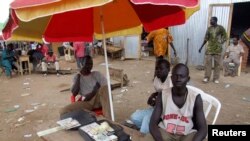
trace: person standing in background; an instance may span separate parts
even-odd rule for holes
[[[74,42],[73,45],[74,50],[75,54],[76,61],[77,63],[77,68],[80,70],[83,66],[81,65],[85,63],[83,63],[84,60],[83,59],[85,55],[85,43],[83,42]]]
[[[149,33],[146,38],[148,43],[152,40],[153,40],[154,49],[154,53],[156,57],[156,61],[155,66],[156,68],[157,61],[160,59],[165,58],[165,57],[167,53],[168,45],[170,44],[174,52],[174,55],[177,56],[176,51],[172,42],[173,42],[173,38],[168,29],[169,28],[163,28],[161,29],[155,30]],[[156,76],[155,72],[154,75],[155,76]],[[171,61],[169,60],[168,60],[169,62]]]
[[[222,48],[223,42],[224,44],[227,39],[227,36],[226,31],[223,26],[217,24],[217,17],[211,17],[210,21],[210,25],[212,26],[208,27],[208,28],[206,32],[204,41],[199,50],[199,53],[201,53],[201,51],[204,45],[208,42],[208,43],[205,54],[205,75],[203,81],[205,83],[207,83],[209,81],[212,71],[212,58],[214,58],[214,68],[213,79],[214,83],[218,84],[219,83],[220,69],[220,62],[221,58]]]
[[[49,48],[44,42],[41,49],[41,51],[44,57],[45,56],[48,54]]]
[[[71,55],[71,50],[74,50],[72,46],[71,47],[70,42],[63,42],[64,52],[65,60],[67,61],[71,61],[72,60]]]

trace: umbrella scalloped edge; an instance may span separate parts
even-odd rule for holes
[[[162,5],[177,6],[187,8],[193,8],[198,6],[199,4],[199,0],[172,0],[172,2],[168,0],[129,0],[134,4],[140,5],[145,4],[158,5]]]

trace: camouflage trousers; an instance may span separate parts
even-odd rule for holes
[[[238,72],[237,73],[238,69],[238,68],[240,64],[240,59],[238,58],[233,58],[229,57],[223,60],[223,65],[225,69],[225,73],[228,75],[231,74],[232,75],[236,75]],[[230,63],[234,63],[234,66],[231,66]]]

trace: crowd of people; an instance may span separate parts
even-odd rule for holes
[[[130,124],[134,124],[144,136],[146,141],[156,140],[157,141],[169,140],[178,141],[201,141],[207,136],[207,124],[203,109],[203,102],[200,94],[187,87],[190,78],[189,69],[187,65],[180,63],[176,64],[171,71],[171,65],[170,60],[166,56],[169,44],[172,48],[176,57],[177,55],[173,42],[173,38],[167,28],[152,31],[145,37],[148,43],[153,39],[154,53],[156,59],[153,86],[155,90],[148,99],[147,103],[149,107],[145,109],[135,111],[130,117]],[[65,60],[68,61],[72,59],[71,50],[75,58],[77,67],[80,71],[74,76],[71,91],[73,99],[78,95],[80,95],[79,101],[74,101],[60,110],[60,116],[74,111],[83,109],[91,111],[95,109],[101,108],[105,117],[111,119],[110,103],[108,94],[107,81],[105,77],[99,71],[92,71],[93,65],[93,60],[86,49],[88,45],[84,42],[63,42],[65,56]],[[212,16],[210,22],[211,26],[207,30],[205,36],[204,41],[199,49],[200,54],[206,42],[208,42],[205,54],[205,74],[202,82],[209,83],[212,72],[212,64],[214,64],[213,82],[218,84],[220,76],[220,61],[224,44],[228,38],[226,31],[223,26],[217,24],[218,19]],[[27,53],[30,57],[32,63],[35,69],[40,62],[42,67],[42,72],[47,75],[49,65],[53,64],[58,76],[60,67],[56,54],[48,44],[33,43],[24,45],[30,46]],[[242,46],[238,44],[238,37],[233,37],[233,44],[226,49],[225,57],[223,64],[226,70],[226,76],[230,73],[229,63],[235,63],[235,67],[231,73],[235,77],[239,64],[239,58],[243,55],[244,51]],[[13,44],[9,43],[3,51],[1,56],[1,64],[5,69],[6,76],[11,77],[13,71],[18,70],[14,62],[19,58],[15,53]],[[246,31],[242,38],[248,40],[250,31]]]
[[[53,55],[53,51],[49,46],[49,45],[44,43],[44,44],[33,42],[22,42],[21,46],[15,43],[8,43],[7,45],[3,45],[1,46],[2,50],[1,61],[1,68],[4,69],[5,73],[8,78],[11,78],[14,73],[19,73],[17,72],[21,69],[19,63],[23,63],[21,64],[23,70],[29,70],[24,67],[29,67],[29,65],[24,64],[28,62],[20,62],[18,61],[20,56],[24,55],[28,55],[29,57],[29,62],[31,62],[33,66],[33,71],[36,71],[38,64],[42,64],[42,70],[45,74],[47,70],[47,64],[51,63],[52,64],[56,63],[55,59],[51,59],[53,58],[52,56],[56,57],[55,56],[57,55]],[[57,69],[59,66],[59,64],[57,64]]]
[[[23,55],[27,55],[29,56],[29,60],[32,64],[33,71],[40,71],[40,69],[45,77],[48,74],[50,69],[52,69],[56,71],[57,76],[60,76],[60,67],[59,63],[58,54],[54,53],[50,43],[44,42],[45,43],[29,42],[24,42],[20,45],[13,43],[9,42],[11,43],[4,44],[0,44],[1,46],[1,59],[0,63],[2,70],[3,68],[6,73],[5,73],[8,78],[11,78],[13,74],[18,72],[19,62],[18,63],[19,56]],[[90,47],[89,43],[83,42],[63,42],[63,48],[66,62],[67,61],[73,61],[75,58],[77,67],[79,70],[83,67],[81,63],[83,61],[83,57],[90,54],[89,45]],[[24,64],[23,67],[25,67]]]

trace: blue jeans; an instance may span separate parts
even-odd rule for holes
[[[77,57],[76,59],[77,65],[77,67],[80,71],[85,63],[84,57]]]
[[[140,132],[145,134],[149,133],[149,125],[151,116],[154,108],[153,107],[149,107],[149,108],[141,110],[136,110],[130,117],[131,121],[139,128],[140,128]]]

